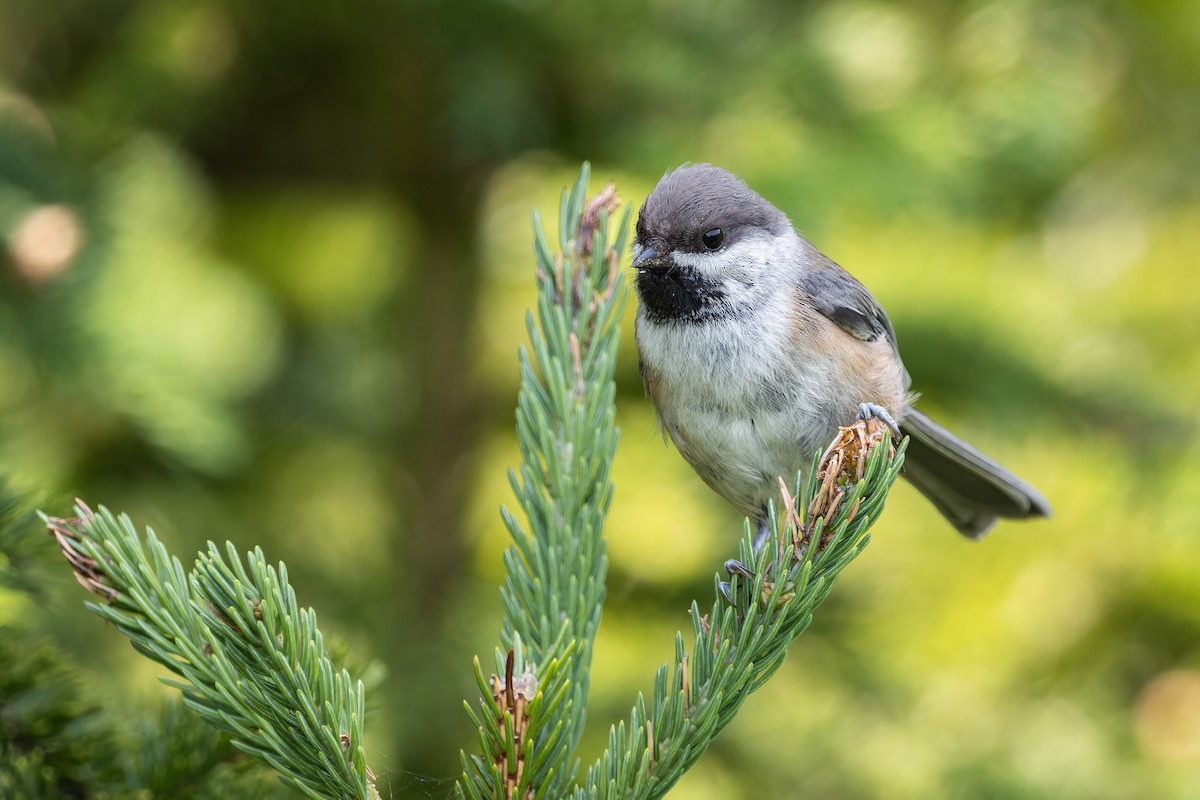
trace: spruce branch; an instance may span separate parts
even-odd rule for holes
[[[480,731],[482,756],[462,756],[463,774],[457,788],[459,797],[565,797],[579,767],[574,752],[584,728],[592,646],[599,625],[607,568],[602,529],[612,495],[609,471],[617,442],[613,378],[624,289],[618,273],[618,260],[625,250],[630,210],[627,206],[613,238],[608,224],[618,202],[611,183],[591,200],[585,200],[589,168],[586,163],[572,189],[563,193],[559,218],[559,252],[553,255],[536,211],[533,218],[538,300],[536,314],[526,315],[531,350],[519,350],[521,385],[515,418],[522,463],[508,478],[528,525],[504,508],[501,515],[513,541],[503,557],[508,577],[500,593],[505,613],[492,677],[486,679],[477,659],[475,669],[482,698],[478,712],[468,704],[467,711]]]
[[[741,546],[741,562],[731,562],[730,585],[716,577],[713,605],[704,616],[695,602],[691,607],[693,651],[687,652],[681,632],[676,634],[674,659],[658,671],[649,705],[640,693],[628,719],[611,728],[608,749],[588,771],[585,783],[572,794],[577,798],[655,798],[663,796],[695,762],[747,698],[779,669],[792,642],[806,630],[818,605],[827,597],[837,576],[867,545],[869,527],[878,518],[888,491],[900,472],[907,439],[893,449],[886,427],[876,419],[841,428],[826,452],[816,459],[807,479],[790,493],[781,479],[782,518],[771,508],[770,525],[775,534],[771,544],[754,551],[748,523]],[[802,498],[803,512],[797,511],[793,495]]]
[[[514,542],[504,555],[507,578],[501,593],[505,614],[494,674],[487,678],[477,658],[474,667],[481,697],[478,709],[466,706],[479,732],[481,756],[462,756],[463,774],[456,791],[460,798],[651,798],[663,796],[699,757],[749,696],[774,674],[841,572],[866,545],[868,528],[880,514],[888,490],[900,472],[906,440],[894,449],[884,424],[872,419],[843,428],[791,491],[780,479],[782,517],[772,507],[769,522],[775,538],[756,552],[747,525],[738,560],[729,562],[730,583],[714,578],[714,598],[708,614],[692,603],[692,651],[677,633],[674,659],[658,671],[650,701],[639,695],[628,719],[611,728],[608,748],[588,771],[581,786],[572,785],[579,766],[574,754],[584,722],[591,648],[599,621],[606,569],[602,527],[613,489],[607,473],[616,445],[613,380],[617,318],[623,297],[616,277],[617,260],[624,249],[629,212],[625,214],[613,247],[607,247],[607,212],[614,204],[611,186],[589,204],[583,201],[588,173],[587,164],[560,208],[560,253],[552,256],[535,213],[534,222],[538,305],[527,319],[533,356],[521,350],[517,429],[522,465],[509,479],[528,522],[528,532],[507,509],[501,513]]]
[[[80,501],[73,519],[46,517],[46,523],[81,584],[105,602],[87,602],[88,608],[116,626],[139,652],[173,671],[180,679],[162,679],[182,692],[184,703],[213,725],[231,735],[234,746],[267,762],[289,783],[311,798],[379,798],[362,750],[363,687],[344,670],[336,670],[327,654],[314,611],[299,607],[284,566],[271,567],[258,547],[242,561],[230,542],[223,552],[211,542],[188,573],[148,528],[144,540],[126,515],[116,516],[103,507],[94,513]]]

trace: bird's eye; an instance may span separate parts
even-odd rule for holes
[[[710,251],[714,251],[720,248],[723,242],[724,237],[722,229],[718,228],[711,228],[702,235],[702,241],[705,247]]]

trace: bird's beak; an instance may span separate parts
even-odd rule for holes
[[[644,246],[635,255],[632,262],[632,267],[642,269],[656,265],[652,262],[660,261],[663,257],[662,252],[653,246]]]

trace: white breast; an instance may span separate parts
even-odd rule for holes
[[[830,440],[839,410],[829,402],[836,394],[828,376],[832,373],[824,356],[808,351],[796,340],[794,296],[782,286],[773,291],[764,291],[755,303],[735,316],[699,323],[652,323],[639,312],[637,334],[640,357],[655,376],[651,390],[663,426],[685,458],[712,488],[747,515],[761,516],[769,499],[779,500],[778,476],[784,476],[789,486],[797,472],[810,464],[815,451]]]

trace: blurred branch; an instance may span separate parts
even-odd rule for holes
[[[226,545],[227,560],[212,542],[189,574],[148,529],[144,541],[126,515],[117,517],[102,506],[97,514],[79,501],[74,519],[46,518],[46,522],[82,586],[106,601],[86,605],[129,637],[135,649],[183,678],[164,681],[182,691],[184,703],[214,726],[230,734],[236,747],[267,762],[289,783],[311,798],[379,798],[362,750],[363,686],[332,666],[312,609],[299,609],[284,566],[272,568],[258,548],[242,563],[231,543]]]
[[[42,587],[37,571],[36,543],[45,543],[40,535],[35,501],[30,497],[16,491],[0,477],[0,589],[11,589],[36,595]]]

